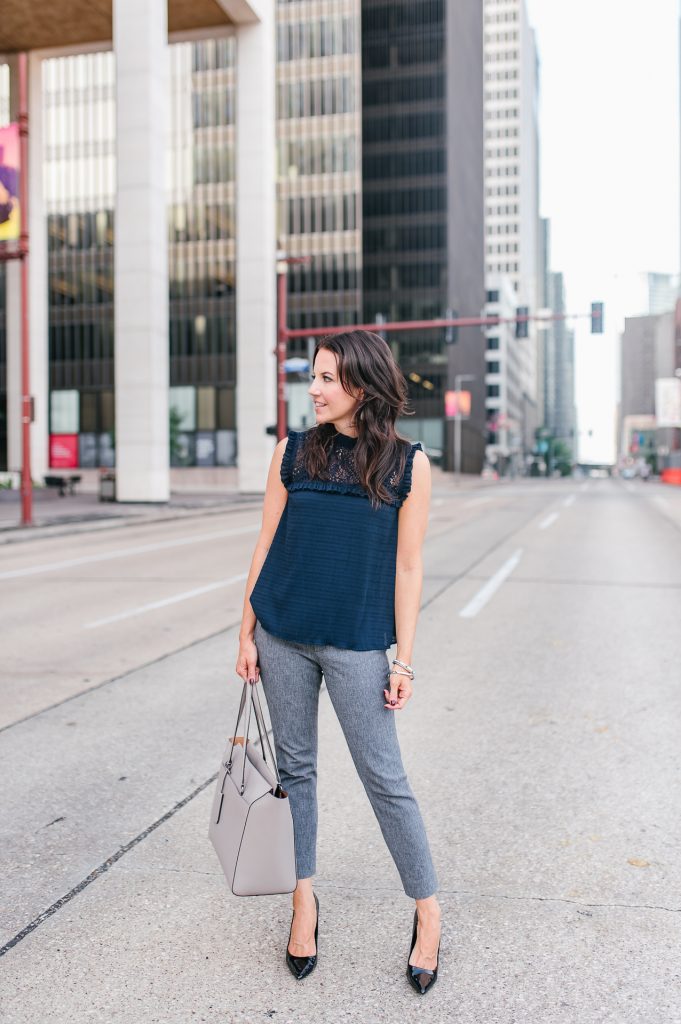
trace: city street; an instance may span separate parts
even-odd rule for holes
[[[0,692],[1,825],[0,1018],[3,1023],[246,1024],[269,1020],[284,1024],[401,1023],[415,1019],[462,1024],[655,1024],[681,1023],[681,818],[679,814],[681,686],[681,488],[619,479],[522,479],[481,487],[435,486],[424,553],[424,587],[414,655],[415,695],[397,719],[404,760],[426,823],[440,882],[443,928],[438,984],[422,1001],[404,976],[414,915],[357,776],[325,690],[320,699],[318,874],[314,883],[320,904],[318,967],[298,984],[283,961],[290,925],[290,896],[236,898],[230,892],[206,832],[215,776],[242,690],[234,669],[245,581],[261,517],[253,508],[227,510],[25,540],[0,547],[3,646]],[[334,586],[310,537],[310,557],[318,560],[320,587]]]

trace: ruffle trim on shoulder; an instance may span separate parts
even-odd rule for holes
[[[289,492],[307,490],[323,491],[368,498],[366,490],[359,484],[355,484],[335,481],[331,480],[311,479],[306,478],[289,483],[287,488]]]
[[[411,490],[413,461],[414,455],[416,450],[423,450],[421,442],[416,442],[411,445],[411,449],[407,454],[403,476],[397,489],[397,493],[400,507],[406,498]]]
[[[299,432],[289,429],[287,442],[282,459],[280,470],[280,476],[283,483],[288,486],[292,473]]]

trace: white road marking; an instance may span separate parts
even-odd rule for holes
[[[0,573],[0,579],[11,579],[71,568],[82,565],[113,560],[139,554],[144,554],[156,551],[206,542],[247,533],[259,531],[260,525],[251,525],[243,527],[187,537],[128,548],[51,563],[41,564]]]
[[[564,507],[568,507],[572,505],[576,498],[576,494],[572,493],[565,498],[562,503]]]
[[[555,522],[559,515],[559,512],[553,512],[546,517],[539,525],[539,529],[545,529],[551,526]]]
[[[485,584],[481,588],[468,604],[460,611],[459,616],[467,618],[474,617],[492,597],[496,591],[517,565],[522,555],[522,549],[518,549]]]
[[[146,604],[84,625],[83,629],[91,629],[117,622],[158,609],[229,586],[237,582],[247,579],[249,573],[243,573],[236,576],[185,592],[157,601]]]
[[[471,499],[463,503],[466,507],[473,506],[489,502],[493,499],[489,496],[484,496]]]

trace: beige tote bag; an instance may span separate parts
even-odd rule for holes
[[[276,763],[265,724],[256,684],[245,681],[235,728],[222,760],[214,794],[208,833],[233,894],[241,896],[292,893],[297,884],[293,823],[288,795],[282,788]],[[249,739],[251,709],[254,709],[262,754]],[[244,737],[235,736],[248,698],[248,712]],[[266,761],[268,750],[271,761]]]

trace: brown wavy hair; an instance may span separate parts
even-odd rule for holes
[[[325,349],[335,354],[341,386],[349,394],[361,388],[365,392],[356,409],[352,425],[358,432],[357,442],[353,449],[355,464],[360,482],[368,492],[372,506],[376,508],[382,501],[389,502],[392,497],[383,483],[396,469],[398,481],[402,476],[412,440],[397,435],[394,422],[399,415],[414,415],[414,411],[408,409],[408,388],[403,373],[396,363],[389,344],[375,332],[357,330],[323,337],[315,346],[313,366],[319,351]],[[337,432],[333,423],[317,425],[306,432],[303,454],[303,463],[308,476],[324,478],[333,438]]]

